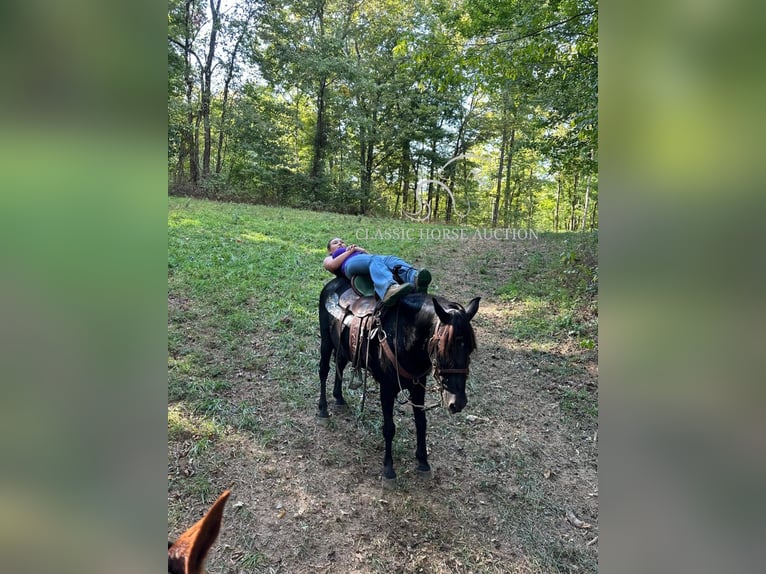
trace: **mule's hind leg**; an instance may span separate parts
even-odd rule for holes
[[[415,455],[418,461],[418,465],[417,470],[419,475],[425,478],[431,478],[431,469],[428,461],[426,441],[427,419],[424,407],[425,395],[425,387],[420,384],[414,384],[410,394],[410,399],[413,405],[413,414],[416,430],[416,439],[417,443]],[[419,383],[426,383],[422,379]]]
[[[337,353],[336,351],[336,364],[334,385],[333,392],[333,396],[336,402],[336,406],[343,407],[346,405],[342,390],[342,373],[349,361],[343,352]]]
[[[318,411],[317,416],[321,418],[329,418],[327,406],[326,391],[326,383],[329,372],[333,349],[332,341],[329,336],[323,333],[321,342],[320,351],[319,376],[320,380],[320,394],[318,404]]]

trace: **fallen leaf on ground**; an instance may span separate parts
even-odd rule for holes
[[[585,529],[591,528],[591,524],[584,522],[576,517],[571,510],[568,510],[566,514],[567,520],[574,526],[578,528]]]

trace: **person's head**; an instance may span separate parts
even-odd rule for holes
[[[328,242],[327,247],[328,252],[332,253],[332,252],[341,247],[345,246],[344,242],[341,238],[333,238]]]

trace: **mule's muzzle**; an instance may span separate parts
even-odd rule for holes
[[[458,395],[453,394],[445,390],[444,395],[445,403],[450,413],[451,414],[455,414],[463,410],[463,409],[467,404],[467,399],[464,394]]]

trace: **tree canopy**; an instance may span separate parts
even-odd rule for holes
[[[597,3],[593,0],[358,0],[169,0],[168,25],[169,192],[352,213],[417,218],[430,221],[559,230],[592,229],[598,227]]]

